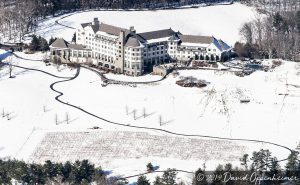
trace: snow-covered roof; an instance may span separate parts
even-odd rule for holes
[[[52,48],[67,49],[71,48],[69,49],[80,50],[89,50],[87,49],[82,45],[76,44],[71,44],[64,40],[65,39],[59,38],[55,40],[50,46]]]
[[[228,44],[221,40],[217,40],[217,39],[213,37],[213,44],[221,51],[227,51],[231,49],[231,48]]]
[[[198,47],[207,47],[212,44],[216,47],[217,47],[218,50],[222,51],[226,51],[232,48],[228,45],[228,44],[221,40],[216,39],[214,36],[207,36],[189,35],[179,35],[179,37],[181,41],[181,45],[185,46]]]
[[[160,42],[165,42],[169,40],[169,37],[164,37],[160,38],[147,40],[147,42],[148,44]]]
[[[184,46],[197,47],[205,47],[205,48],[209,46],[211,44],[201,43],[193,43],[185,42],[180,44],[182,45],[180,46]]]
[[[98,32],[99,31],[107,33],[111,35],[115,35],[118,36],[122,30],[123,31],[124,31],[126,36],[128,34],[131,32],[127,29],[123,28],[107,24],[103,23],[104,22],[99,23],[97,18],[97,21],[93,23],[83,23],[80,25],[84,28],[88,26],[89,26],[93,29],[94,33]]]
[[[213,37],[211,36],[207,36],[191,35],[179,35],[179,37],[183,43],[189,43],[204,44],[211,44],[213,41]]]
[[[150,40],[164,38],[168,37],[168,38],[172,36],[175,32],[170,28],[168,29],[166,29],[154,31],[149,32],[139,33],[137,34],[140,36],[144,39],[146,40]]]
[[[11,55],[11,53],[7,51],[2,50],[4,51],[1,51],[0,49],[0,61],[5,59],[6,58]]]

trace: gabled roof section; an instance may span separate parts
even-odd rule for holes
[[[69,42],[68,44],[68,42],[61,38],[57,38],[50,46],[52,47],[59,48],[67,49],[68,47]]]
[[[82,45],[76,44],[71,44],[64,40],[65,39],[59,38],[55,40],[50,46],[50,47],[62,49],[67,49],[82,50],[90,50],[86,48]]]
[[[100,25],[91,25],[92,30],[93,28],[94,33],[96,33],[99,29]]]
[[[231,47],[226,43],[222,40],[220,38],[219,42],[222,47],[223,50],[229,50],[233,47]]]
[[[70,49],[79,50],[86,50],[86,49],[83,45],[75,44],[68,44],[68,46]]]
[[[211,44],[214,40],[215,39],[211,36],[204,36],[188,35],[179,35],[179,39],[180,38],[182,42],[191,43],[207,44]]]
[[[170,28],[168,29],[167,29],[155,31],[141,33],[137,34],[143,38],[143,39],[148,40],[163,38],[167,37],[171,37],[175,32]]]
[[[140,47],[141,45],[141,44],[136,36],[130,36],[127,41],[125,45],[125,46],[130,47]]]
[[[125,31],[125,36],[129,34],[131,32],[127,29],[118,27],[110,25],[103,23],[101,23],[98,30],[109,34],[119,36],[119,35],[121,31]]]
[[[91,25],[91,23],[83,23],[81,24],[82,28],[84,28],[89,25]]]
[[[180,38],[179,39],[178,32],[177,34],[173,34],[169,39],[169,40],[174,41],[175,40],[179,40]]]
[[[88,26],[92,26],[91,27],[95,34],[97,31],[101,31],[112,35],[119,36],[119,34],[121,31],[125,31],[125,36],[131,32],[127,29],[111,25],[110,25],[103,23],[97,24],[87,23],[83,23],[80,25],[84,28]]]
[[[231,49],[231,48],[228,44],[221,40],[217,40],[217,39],[213,37],[214,41],[215,42],[213,42],[216,47],[221,51],[226,51]]]

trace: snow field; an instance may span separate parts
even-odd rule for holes
[[[59,20],[60,17],[52,19],[47,20],[39,24],[39,30],[35,33],[49,39],[52,37],[62,37],[67,40],[71,41],[74,30],[66,28],[60,25],[55,24],[56,20],[65,25],[73,27],[78,27],[81,23],[90,22],[92,21],[94,17],[98,17],[101,22],[125,28],[129,28],[130,26],[134,26],[138,33],[169,28],[171,27],[174,31],[180,31],[181,33],[208,36],[212,35],[225,41],[232,45],[237,41],[240,40],[239,34],[239,30],[242,24],[253,19],[257,13],[254,9],[238,3],[230,5],[209,6],[196,8],[168,10],[146,11],[93,11],[77,13],[63,19]],[[61,16],[61,17],[65,17],[65,15]]]

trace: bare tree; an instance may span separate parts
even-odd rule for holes
[[[59,115],[55,114],[55,124],[58,125],[59,121],[58,120],[58,116]]]
[[[69,124],[69,113],[67,111],[65,117],[66,115],[66,123]]]
[[[242,29],[241,27],[240,33],[247,43],[248,43],[252,44],[253,42],[253,24],[252,22],[248,22],[244,24],[243,23]]]
[[[2,112],[2,117],[3,119],[6,115],[5,116],[5,111],[3,107]]]

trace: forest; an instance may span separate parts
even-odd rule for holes
[[[288,60],[296,61],[300,61],[300,11],[277,12],[266,16],[255,17],[257,18],[252,21],[244,23],[240,31],[241,36],[244,38],[245,43],[241,43],[237,42],[235,45],[235,50],[239,56],[253,58],[280,58]]]

